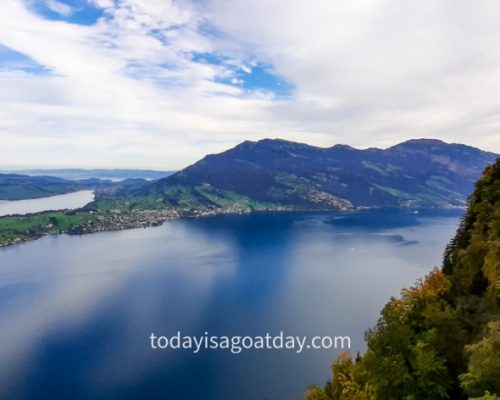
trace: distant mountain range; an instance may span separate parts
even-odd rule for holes
[[[70,180],[95,179],[113,180],[136,179],[140,179],[155,180],[163,178],[175,173],[175,171],[141,170],[143,169],[73,169],[33,169],[15,170],[3,171],[7,173],[34,176],[50,176]]]
[[[147,185],[149,181],[144,179],[127,179],[114,181],[94,178],[74,180],[70,180],[49,176],[32,176],[16,174],[0,174],[0,200],[15,200],[32,199],[64,194],[81,190],[89,189],[94,190],[101,196],[111,196],[118,191],[129,190],[136,190]]]
[[[37,169],[33,170],[24,170],[14,173],[0,173],[0,200],[16,200],[37,198],[63,194],[85,189],[95,189],[102,195],[110,196],[118,190],[136,188],[146,185],[147,181],[156,180],[172,175],[172,171],[137,170],[131,169],[59,169]]]
[[[17,200],[44,197],[67,193],[80,190],[81,186],[75,182],[66,180],[60,178],[48,176],[33,177],[25,175],[15,174],[0,174],[0,200]]]
[[[143,208],[143,202],[156,207],[185,207],[210,206],[223,207],[239,204],[255,209],[282,207],[297,209],[343,209],[357,207],[451,207],[464,206],[476,180],[480,177],[485,167],[495,161],[499,155],[461,144],[450,144],[437,140],[424,139],[410,140],[386,149],[370,148],[362,151],[345,145],[323,148],[277,139],[266,139],[256,142],[246,141],[223,153],[210,155],[177,173],[146,185],[117,191],[117,199],[125,199],[132,207]]]

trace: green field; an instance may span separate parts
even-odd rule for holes
[[[22,216],[4,217],[0,218],[0,243],[10,242],[16,239],[20,241],[24,241],[39,237],[45,234],[66,232],[70,229],[87,224],[90,221],[95,217],[91,214],[69,214],[58,212],[52,212],[50,213]]]

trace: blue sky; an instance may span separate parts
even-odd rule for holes
[[[9,70],[19,70],[28,73],[36,75],[48,74],[50,71],[42,65],[37,63],[32,59],[24,54],[18,52],[7,47],[0,45],[0,69],[8,71]]]
[[[232,72],[227,76],[216,77],[214,81],[224,84],[244,88],[246,93],[260,90],[272,93],[278,97],[291,95],[293,91],[292,85],[284,79],[278,76],[274,73],[272,65],[262,63],[254,62],[247,64],[235,65],[232,59],[216,53],[193,53],[192,60],[198,63],[222,66]]]
[[[414,137],[428,137],[469,144],[500,153],[500,100],[496,94],[500,89],[500,4],[494,0],[465,1],[429,0],[408,4],[386,0],[296,0],[252,0],[244,2],[233,0],[4,0],[0,24],[0,167],[110,167],[181,168],[206,154],[224,150],[242,141],[276,137],[324,146],[342,143],[358,147],[385,147]]]
[[[45,19],[57,21],[63,21],[74,24],[89,25],[93,25],[101,18],[105,16],[105,9],[99,7],[92,3],[85,0],[63,1],[65,0],[36,0],[31,2],[30,6],[33,11]]]

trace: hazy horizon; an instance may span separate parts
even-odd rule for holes
[[[86,166],[76,165],[53,165],[49,164],[45,165],[42,164],[38,165],[22,165],[16,166],[0,165],[0,172],[10,172],[8,171],[18,172],[40,169],[40,170],[63,169],[82,169],[87,170],[98,169],[111,170],[115,169],[120,170],[153,170],[163,172],[172,172],[178,171],[200,160],[203,156],[179,168],[160,166],[156,167],[152,166],[141,166],[135,167],[130,165],[124,166],[102,166],[90,165]],[[496,154],[500,154],[494,151],[482,148],[466,143],[457,143],[445,142],[449,144],[461,144],[482,150],[491,152]],[[351,146],[347,143],[336,143],[331,146],[316,146],[319,147],[326,148],[338,145],[346,145]],[[382,149],[386,149],[403,142],[398,142],[384,147],[379,147]],[[362,150],[375,146],[357,147],[350,146]],[[420,140],[422,139],[426,140],[431,138],[411,138],[406,140]],[[286,140],[279,138],[274,138],[271,140]],[[297,141],[297,143],[309,144],[309,143]],[[442,139],[435,138],[431,140],[440,140]],[[221,150],[223,151],[228,150],[231,148],[229,148]],[[258,140],[269,139],[271,138],[264,138]]]

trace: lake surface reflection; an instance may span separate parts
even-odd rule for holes
[[[153,331],[158,335],[173,335],[180,330],[183,334],[201,335],[206,331],[215,335],[259,335],[284,333],[291,335],[350,335],[354,351],[364,351],[363,332],[376,323],[381,308],[388,299],[439,264],[444,247],[456,229],[461,212],[419,212],[378,210],[350,213],[287,213],[226,216],[167,222],[162,227],[78,236],[46,237],[37,241],[0,250],[0,399],[175,399],[238,400],[300,398],[310,383],[323,383],[329,376],[329,366],[339,351],[311,350],[298,354],[282,350],[256,350],[235,354],[225,351],[204,351],[198,354],[180,350],[151,350],[148,337]]]
[[[94,192],[90,190],[83,190],[80,191],[54,196],[32,199],[9,201],[0,200],[0,216],[19,214],[23,214],[34,213],[51,210],[76,209],[84,206],[94,200]]]

